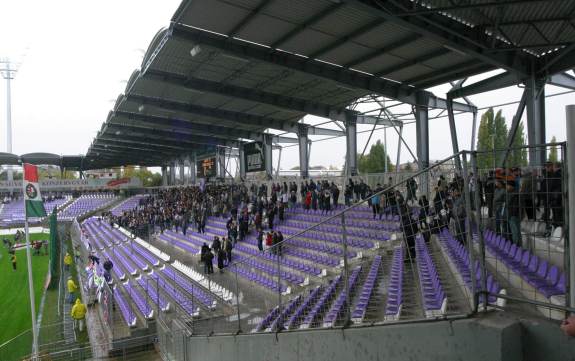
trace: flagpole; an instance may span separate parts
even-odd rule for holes
[[[29,292],[31,308],[32,328],[33,339],[32,352],[32,360],[35,361],[37,360],[38,346],[38,339],[36,323],[35,300],[33,285],[32,267],[30,245],[28,218],[26,213],[25,218],[25,228],[26,246],[27,262],[28,274]]]

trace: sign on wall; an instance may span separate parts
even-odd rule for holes
[[[216,159],[215,157],[211,157],[198,161],[197,164],[197,177],[200,178],[206,178],[215,177],[216,175],[217,170],[216,163]]]
[[[39,187],[43,190],[72,190],[95,189],[107,189],[130,188],[134,188],[143,187],[140,178],[132,178],[108,179],[93,178],[85,179],[47,179],[39,181]],[[16,181],[0,181],[0,190],[22,190],[22,180]]]
[[[252,142],[244,145],[244,159],[246,167],[246,172],[265,171],[265,154],[264,147],[262,142]]]

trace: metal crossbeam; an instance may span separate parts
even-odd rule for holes
[[[316,59],[321,57],[327,53],[337,48],[345,43],[354,39],[370,31],[383,24],[384,21],[377,19],[348,33],[344,35],[340,38],[330,43],[310,54],[308,56],[313,59]]]
[[[150,105],[168,110],[175,110],[184,113],[189,113],[192,120],[194,116],[199,115],[228,121],[235,120],[242,124],[285,131],[293,133],[297,133],[297,123],[277,119],[269,117],[262,116],[244,113],[235,112],[196,105],[188,104],[171,100],[161,99],[139,95],[129,94],[125,96],[127,100],[146,105]],[[311,126],[315,135],[336,135],[333,130],[315,127]],[[254,139],[247,136],[240,136],[247,139]],[[235,131],[237,126],[229,127]],[[341,131],[339,135],[344,135]],[[252,133],[257,134],[257,131]],[[336,119],[340,118],[338,115]],[[259,138],[253,140],[260,140]]]
[[[516,113],[513,118],[511,128],[510,128],[507,140],[507,146],[499,162],[499,167],[504,167],[508,157],[510,149],[513,145],[513,142],[516,136],[517,131],[526,106],[528,95],[528,89],[526,88],[523,92],[522,97],[519,103],[517,108]]]
[[[471,61],[460,64],[448,70],[442,69],[429,74],[428,74],[407,79],[404,82],[412,84],[420,88],[429,88],[448,83],[454,79],[461,79],[484,73],[492,70],[495,68],[489,64],[479,63],[475,60],[471,60]]]
[[[386,54],[406,45],[417,40],[421,38],[421,35],[417,34],[411,34],[406,37],[392,43],[370,52],[343,65],[344,67],[351,68],[374,59],[382,55]],[[374,74],[376,76],[382,76],[378,73]]]
[[[441,48],[443,49],[436,50],[427,54],[420,56],[415,59],[409,60],[380,70],[373,75],[377,76],[383,76],[397,72],[407,68],[433,59],[450,53],[450,50],[445,49]]]
[[[246,100],[269,105],[289,110],[301,112],[313,115],[332,119],[337,118],[343,120],[346,113],[355,113],[342,107],[337,107],[310,100],[292,97],[279,94],[262,91],[258,89],[242,87],[203,79],[188,77],[173,73],[147,70],[147,72],[141,75],[143,79],[152,80],[175,86],[185,87],[185,88],[222,95],[228,97]],[[285,125],[283,120],[275,120],[271,118],[268,123],[274,124],[273,128],[282,130]]]
[[[115,116],[133,120],[129,124],[133,126],[148,127],[152,125],[167,127],[176,133],[188,131],[200,135],[206,135],[216,139],[220,138],[234,140],[241,138],[256,140],[261,140],[263,133],[244,130],[235,128],[194,123],[187,121],[161,116],[136,113],[117,110],[113,112]],[[234,120],[231,116],[228,120]]]
[[[387,117],[384,118],[379,116],[379,117],[364,115],[363,115],[355,117],[358,124],[364,124],[390,126],[402,126],[403,122]]]
[[[332,3],[328,8],[321,11],[320,13],[312,15],[310,18],[303,23],[299,25],[284,35],[279,39],[273,42],[270,46],[272,48],[278,48],[294,37],[298,34],[303,30],[311,26],[332,14],[343,6],[343,3]]]
[[[566,73],[559,73],[549,77],[547,82],[550,84],[570,89],[575,90],[575,77]]]
[[[517,75],[509,72],[505,72],[494,76],[463,87],[455,88],[448,92],[448,96],[454,99],[495,90],[515,85],[521,83],[521,79],[518,79]]]
[[[188,28],[174,23],[170,29],[170,36],[178,40],[182,40],[215,48],[227,53],[244,58],[273,64],[308,74],[313,76],[340,83],[355,88],[368,91],[409,104],[416,105],[416,97],[419,92],[430,93],[425,91],[417,89],[385,79],[379,78],[359,72],[289,53],[270,49],[259,45],[213,33],[197,29]],[[436,98],[432,93],[430,97]],[[467,107],[466,103],[461,105]],[[470,112],[474,110],[467,108]]]
[[[492,48],[482,29],[475,29],[433,11],[423,17],[416,12],[429,12],[430,9],[410,0],[396,0],[383,2],[376,0],[341,0],[357,8],[376,14],[385,20],[401,26],[445,46],[443,46],[461,52],[497,67],[525,75],[529,73],[529,58],[519,50],[509,52],[511,54],[490,53],[485,50]],[[404,16],[407,12],[411,16]]]

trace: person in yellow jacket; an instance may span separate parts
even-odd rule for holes
[[[69,294],[68,298],[70,303],[73,303],[75,298],[75,293],[78,288],[71,276],[68,277],[67,286]]]
[[[79,298],[77,298],[74,305],[71,310],[71,315],[74,320],[74,327],[78,327],[79,331],[83,331],[85,319],[85,316],[87,311],[87,307],[83,304]]]
[[[64,258],[64,262],[65,270],[68,271],[72,262],[72,256],[67,252]]]

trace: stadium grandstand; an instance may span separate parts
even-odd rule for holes
[[[575,170],[575,3],[570,0],[410,0],[184,0],[151,41],[139,68],[134,70],[84,155],[23,154],[0,153],[0,165],[16,169],[27,163],[60,168],[60,179],[40,178],[38,183],[48,217],[28,220],[35,230],[33,266],[41,300],[37,329],[0,334],[0,360],[401,360],[569,360],[575,358],[575,262],[573,197]],[[3,239],[0,285],[16,288],[21,249],[27,248],[21,233],[26,219],[22,180],[0,181],[0,235]],[[492,109],[477,119],[483,109],[472,102],[474,96],[516,86],[521,91],[508,132],[500,134]],[[549,86],[561,87],[570,98],[566,110],[566,142],[548,142],[546,108]],[[309,163],[313,143],[338,138],[345,150],[344,168],[314,175]],[[366,148],[378,130],[394,130],[398,140],[394,168],[384,148],[384,171],[365,172]],[[128,173],[133,167],[161,169],[161,185],[152,186]],[[441,145],[429,135],[435,119],[448,119],[450,143]],[[290,176],[280,173],[282,150],[296,148],[299,165]],[[441,160],[430,160],[430,147],[449,147],[451,155]],[[409,124],[415,124],[415,143],[402,133]],[[415,166],[401,164],[401,151],[412,156]],[[470,128],[471,141],[461,142],[462,129]],[[517,143],[526,123],[527,144]],[[305,122],[307,115],[322,118],[322,122]],[[66,172],[77,172],[79,179],[65,179]],[[369,133],[365,148],[357,138]],[[435,94],[440,87],[447,90],[442,98]]]

